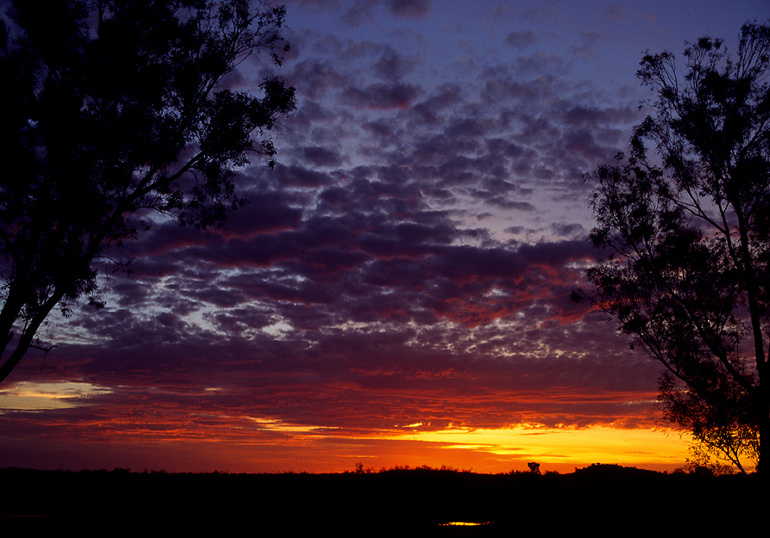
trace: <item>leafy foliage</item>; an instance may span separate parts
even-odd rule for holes
[[[770,26],[754,24],[744,25],[734,58],[719,39],[703,38],[685,48],[685,72],[680,74],[672,53],[645,54],[637,76],[656,94],[652,114],[634,129],[629,156],[619,155],[615,164],[601,167],[588,178],[596,184],[593,206],[597,224],[590,237],[595,246],[610,254],[587,272],[594,289],[591,300],[619,322],[619,328],[666,368],[660,382],[660,397],[667,419],[689,429],[698,443],[741,467],[741,457],[762,461],[761,440],[770,438],[770,375],[766,350],[770,320],[769,285],[770,271],[770,86]]]
[[[15,1],[9,12],[13,27],[3,26],[0,60],[0,100],[4,105],[4,117],[0,129],[0,242],[5,298],[0,315],[0,335],[6,335],[1,350],[14,349],[0,368],[0,380],[4,379],[32,344],[37,329],[55,306],[85,295],[98,305],[95,273],[91,262],[109,246],[133,238],[148,225],[137,217],[142,211],[157,210],[188,224],[203,227],[222,221],[228,210],[242,204],[235,190],[236,171],[253,153],[272,161],[275,150],[266,134],[278,119],[294,108],[294,90],[278,78],[266,77],[257,93],[241,92],[227,87],[227,78],[250,54],[268,53],[272,63],[280,64],[281,54],[288,47],[280,35],[285,9],[259,5],[254,9],[247,0],[198,0],[98,1],[49,0],[42,2]],[[14,341],[13,328],[22,332]]]

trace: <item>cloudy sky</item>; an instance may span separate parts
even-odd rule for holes
[[[0,466],[74,469],[123,467],[135,470],[262,472],[353,470],[358,462],[371,469],[426,465],[494,472],[526,469],[527,461],[539,461],[543,470],[567,471],[596,462],[673,470],[687,458],[686,440],[661,422],[654,405],[659,367],[628,347],[609,320],[568,300],[595,254],[585,240],[592,224],[584,175],[624,148],[647,94],[634,75],[643,50],[682,52],[683,42],[707,35],[722,37],[734,48],[741,23],[770,17],[767,1],[345,0],[289,0],[286,34],[293,46],[281,72],[298,90],[298,110],[274,132],[280,165],[270,172],[257,162],[243,172],[240,188],[250,201],[220,230],[199,231],[161,222],[122,253],[134,257],[130,276],[100,265],[107,307],[97,312],[78,308],[69,320],[53,320],[41,335],[58,346],[47,354],[33,351],[0,388]],[[246,63],[235,84],[246,87],[261,78],[262,67]]]

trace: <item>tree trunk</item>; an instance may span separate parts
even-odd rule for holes
[[[0,367],[0,384],[6,379],[12,370],[16,367],[31,345],[37,331],[52,309],[60,302],[63,297],[63,292],[56,290],[40,307],[33,318],[29,321],[19,338],[18,343],[13,351],[6,361]],[[7,345],[12,337],[9,333]]]
[[[766,361],[759,365],[758,372],[758,376],[759,380],[758,385],[758,414],[759,442],[758,451],[757,474],[766,481],[770,475],[770,454],[767,447],[770,446],[770,376],[770,367]]]

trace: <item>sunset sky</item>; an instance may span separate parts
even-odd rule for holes
[[[630,348],[610,320],[568,300],[596,253],[585,240],[592,225],[588,186],[582,177],[623,149],[649,95],[634,76],[644,50],[682,53],[683,42],[707,35],[722,37],[733,50],[742,23],[770,18],[767,0],[627,1],[480,0],[288,0],[287,35],[292,48],[280,73],[297,88],[298,108],[274,133],[280,163],[272,172],[256,161],[244,171],[239,184],[249,201],[221,230],[198,231],[159,220],[149,233],[120,252],[133,257],[132,274],[114,273],[108,262],[99,263],[106,309],[75,307],[71,319],[53,319],[40,336],[57,345],[49,354],[33,350],[0,387],[0,467],[250,472],[334,472],[424,465],[490,472],[526,470],[528,461],[540,462],[542,471],[568,472],[591,463],[614,463],[666,471],[684,465],[688,440],[662,422],[654,405],[660,366]],[[260,81],[264,66],[250,60],[229,84],[242,89]]]

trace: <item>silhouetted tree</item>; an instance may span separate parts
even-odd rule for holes
[[[0,28],[0,101],[4,111],[0,127],[0,253],[4,300],[0,316],[0,349],[6,359],[0,367],[0,381],[6,378],[30,347],[34,347],[36,331],[57,304],[66,314],[68,302],[83,296],[99,305],[93,261],[109,246],[121,243],[148,226],[139,215],[152,209],[187,224],[203,227],[222,221],[227,210],[242,203],[234,184],[238,169],[252,154],[264,157],[271,166],[275,149],[266,135],[276,120],[294,108],[294,90],[280,79],[267,75],[256,92],[237,91],[228,87],[228,77],[248,55],[268,54],[267,66],[281,63],[281,54],[289,48],[280,35],[286,10],[243,0],[45,0],[35,1],[15,0]]]
[[[635,128],[628,157],[619,156],[615,165],[601,167],[589,177],[596,185],[593,207],[598,224],[590,236],[594,244],[611,254],[587,272],[594,287],[593,302],[618,320],[620,329],[666,367],[660,382],[660,398],[667,419],[692,431],[695,441],[739,466],[742,455],[755,461],[760,472],[770,465],[770,374],[767,351],[770,322],[770,164],[770,27],[756,23],[743,25],[737,50],[731,55],[720,40],[705,37],[685,47],[683,73],[670,52],[644,55],[638,75],[643,83],[652,87],[654,112]]]

